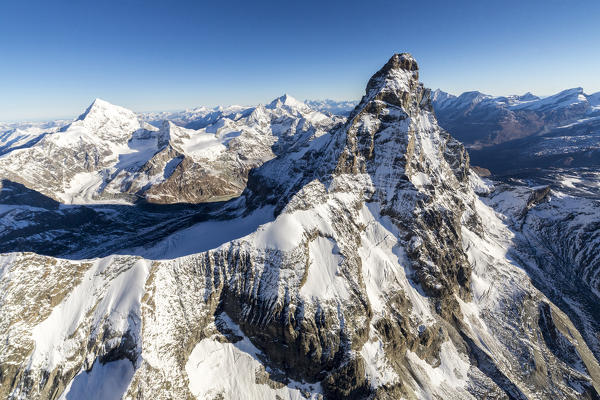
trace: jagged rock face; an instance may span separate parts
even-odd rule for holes
[[[533,286],[527,275],[509,251],[520,254],[513,241],[515,236],[500,216],[480,200],[473,190],[489,193],[489,188],[469,170],[468,156],[462,145],[437,126],[426,89],[418,82],[417,62],[408,54],[397,54],[369,80],[365,96],[344,124],[323,135],[306,134],[249,174],[248,185],[240,199],[226,204],[242,216],[229,222],[243,226],[256,213],[274,210],[273,217],[240,239],[225,238],[213,249],[165,261],[123,255],[91,260],[69,261],[27,253],[6,254],[0,260],[0,311],[0,395],[10,398],[74,398],[84,389],[114,378],[113,393],[127,399],[208,398],[330,398],[432,398],[455,399],[478,398],[598,398],[600,367],[586,341],[564,313]]]
[[[43,134],[21,146],[10,149],[0,159],[0,168],[3,178],[26,186],[58,201],[69,203],[83,203],[108,202],[131,203],[141,200],[154,203],[200,203],[226,200],[240,195],[245,187],[249,171],[285,151],[298,140],[306,140],[306,136],[321,135],[344,118],[323,114],[288,96],[283,96],[266,107],[260,106],[239,113],[222,115],[199,130],[185,129],[165,120],[159,129],[145,123],[132,111],[97,100],[75,121],[61,129]]]
[[[429,92],[418,81],[418,66],[410,56],[395,56],[376,74],[372,77],[367,86],[367,93],[350,118],[346,147],[340,159],[337,172],[369,173],[376,191],[373,200],[381,203],[383,215],[387,216],[402,230],[418,281],[429,295],[443,297],[457,289],[468,299],[470,269],[460,245],[461,239],[458,227],[465,206],[460,198],[454,195],[455,191],[464,192],[468,182],[468,157],[462,145],[438,128],[432,113]]]

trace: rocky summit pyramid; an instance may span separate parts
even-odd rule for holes
[[[3,254],[0,259],[0,397],[20,399],[78,399],[99,392],[106,398],[145,399],[471,399],[596,399],[600,386],[597,346],[582,335],[567,316],[534,287],[522,266],[506,253],[513,250],[513,231],[476,195],[490,190],[470,169],[465,148],[437,125],[428,91],[419,83],[417,62],[408,54],[396,54],[369,80],[364,97],[345,122],[324,134],[306,135],[251,172],[243,195],[223,206],[237,210],[229,220],[203,223],[187,233],[187,241],[204,250],[167,260],[153,260],[151,256],[115,255],[99,259],[67,260],[27,253]],[[221,233],[219,243],[204,249],[202,228]],[[254,227],[249,222],[256,214],[268,216]],[[233,234],[222,233],[234,225]]]

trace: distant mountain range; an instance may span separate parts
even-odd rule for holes
[[[468,147],[473,163],[497,174],[506,174],[525,168],[575,166],[588,166],[600,163],[600,92],[588,95],[580,88],[572,88],[544,98],[530,94],[496,97],[476,91],[466,92],[457,96],[438,90],[433,91],[431,99],[439,124]],[[274,110],[283,110],[276,102],[283,104],[285,111],[275,112],[268,125],[282,123],[288,127],[275,127],[274,133],[267,134],[278,136],[277,130],[294,129],[292,119],[299,115],[307,114],[307,125],[300,124],[301,129],[328,129],[348,116],[358,101],[313,100],[299,101],[285,94],[266,106],[224,106],[212,108],[201,107],[175,112],[129,113],[130,118],[137,118],[147,132],[151,136],[172,134],[175,141],[186,141],[176,136],[186,135],[182,129],[205,130],[210,135],[213,130],[226,131],[224,143],[232,139],[232,132],[240,128],[249,133],[248,126],[253,124],[252,114],[257,115],[255,110],[263,110],[272,115]],[[168,197],[175,198],[166,188],[172,184],[163,182],[169,178],[149,177],[152,168],[146,165],[146,172],[139,173],[122,163],[117,168],[125,168],[127,177],[114,171],[108,171],[106,165],[96,168],[109,178],[92,178],[97,184],[88,183],[97,189],[100,181],[104,182],[101,189],[86,193],[88,197],[102,198],[105,202],[116,189],[105,180],[114,181],[117,175],[120,186],[131,185],[124,191],[130,193],[129,202],[139,198],[152,198],[156,201],[169,202]],[[63,120],[40,123],[22,123],[0,124],[0,155],[19,149],[32,147],[47,134],[55,133],[69,123]],[[241,175],[235,185],[227,184],[204,193],[193,195],[195,199],[222,198],[238,193],[243,186],[248,169],[261,164],[254,161],[244,161],[245,166],[238,172],[231,172],[231,164],[235,157],[228,161],[227,174]],[[173,154],[166,156],[165,161],[186,159],[184,147],[168,147]],[[269,158],[265,147],[254,159],[263,161]],[[287,115],[287,123],[275,120],[283,117],[282,112]],[[260,123],[251,129],[257,132],[262,130]],[[178,161],[170,161],[175,173]],[[242,141],[243,137],[233,141],[234,146]],[[185,181],[190,177],[175,174]],[[188,153],[185,164],[192,159]],[[161,189],[155,188],[160,183]],[[165,120],[170,122],[163,126]]]
[[[572,88],[545,98],[538,97],[530,93],[520,96],[495,97],[475,91],[463,93],[459,96],[454,96],[440,90],[433,91],[432,99],[437,118],[440,124],[470,148],[481,148],[533,135],[539,135],[549,132],[555,128],[575,123],[582,123],[592,118],[600,116],[600,92],[589,95],[585,94],[582,88]]]
[[[234,106],[211,109],[201,108],[176,113],[140,114],[98,99],[77,119],[61,127],[59,122],[14,127],[0,135],[0,176],[35,190],[57,201],[68,203],[130,203],[142,200],[155,203],[202,202],[223,200],[239,195],[245,187],[249,171],[290,148],[301,138],[322,135],[335,125],[343,122],[344,118],[314,109],[288,95],[283,95],[265,106],[247,107]]]
[[[540,98],[529,93],[522,96],[494,97],[478,92],[467,92],[455,97],[437,89],[433,94],[432,99],[439,124],[468,146],[473,164],[489,169],[493,174],[502,175],[517,173],[538,168],[561,167],[586,167],[600,165],[600,93],[586,94],[582,88],[572,88],[548,97]]]

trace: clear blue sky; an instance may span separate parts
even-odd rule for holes
[[[311,98],[358,99],[362,94],[367,80],[394,52],[409,51],[419,60],[422,79],[427,86],[455,93],[475,89],[497,95],[531,92],[546,95],[568,87],[582,86],[588,93],[600,90],[600,0],[423,1],[255,1],[104,1],[0,1],[0,121],[77,116],[96,96],[138,111],[179,109],[199,105],[264,103],[285,92],[300,99]]]

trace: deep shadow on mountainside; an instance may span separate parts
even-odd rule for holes
[[[2,180],[0,188],[0,214],[0,253],[5,253],[19,251],[77,260],[87,258],[103,257],[136,247],[147,247],[176,232],[207,220],[222,221],[238,217],[245,211],[237,208],[238,198],[227,202],[215,202],[196,204],[177,203],[173,204],[156,204],[139,201],[133,205],[106,204],[102,205],[66,205],[17,183],[6,180]]]

